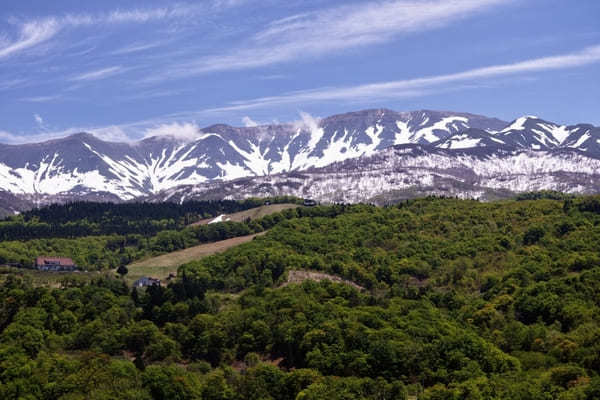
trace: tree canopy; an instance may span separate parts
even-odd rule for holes
[[[132,290],[121,279],[107,278],[55,288],[34,286],[24,278],[4,274],[0,288],[0,398],[83,399],[410,399],[533,399],[592,400],[600,397],[600,214],[600,197],[542,198],[486,203],[468,200],[432,198],[414,200],[383,208],[366,205],[340,205],[290,210],[239,226],[222,224],[214,229],[250,229],[253,222],[270,232],[237,248],[181,266],[176,279],[167,285]],[[351,281],[365,289],[339,282],[287,281],[291,270],[317,271]],[[148,240],[164,249],[182,245],[175,239],[189,230],[160,231]],[[189,244],[199,240],[196,232]]]

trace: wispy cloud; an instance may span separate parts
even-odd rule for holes
[[[122,10],[116,10],[111,12],[92,15],[88,14],[70,14],[62,16],[52,16],[16,23],[16,32],[0,32],[0,37],[7,38],[0,41],[0,59],[9,57],[48,41],[65,29],[86,26],[105,26],[109,24],[142,23],[171,19],[184,18],[192,18],[205,9],[202,5],[175,4],[177,5],[154,8]]]
[[[260,124],[258,123],[248,116],[244,116],[242,119],[242,123],[243,123],[245,127],[256,127]]]
[[[0,47],[0,59],[10,56],[21,51],[35,46],[48,40],[59,32],[60,28],[60,24],[55,18],[47,18],[49,19],[44,19],[28,22],[20,26],[18,36],[15,40],[4,42]]]
[[[190,141],[198,138],[201,133],[199,127],[194,123],[176,123],[163,124],[147,129],[144,135],[144,138],[159,136],[170,136],[181,140]]]
[[[103,79],[123,72],[126,70],[120,66],[112,66],[114,67],[109,67],[96,70],[90,71],[74,76],[69,79],[72,81],[93,81]]]
[[[284,74],[271,74],[269,75],[262,75],[258,77],[258,79],[267,81],[274,80],[282,80],[287,79],[290,77],[288,75]]]
[[[289,17],[274,22],[265,29],[257,33],[241,47],[224,53],[205,57],[171,66],[168,72],[154,76],[157,80],[217,71],[253,68],[299,59],[318,56],[357,47],[390,41],[400,35],[435,29],[489,10],[494,7],[510,3],[515,0],[429,0],[423,1],[405,0],[399,1],[372,1],[365,4],[344,6]]]
[[[134,43],[120,48],[110,53],[110,54],[115,55],[131,54],[132,53],[140,52],[158,47],[165,43],[161,41],[154,41],[156,42],[142,43]]]
[[[43,119],[40,115],[36,113],[35,115],[34,113],[34,118],[36,122],[38,125],[42,125],[44,124],[44,120]]]
[[[124,141],[159,135],[173,135],[186,139],[192,138],[199,133],[198,124],[181,121],[219,116],[225,113],[253,109],[262,109],[291,104],[296,108],[306,104],[332,101],[341,102],[371,102],[377,100],[421,96],[453,90],[467,88],[484,84],[492,77],[496,83],[500,77],[509,83],[515,78],[523,78],[529,73],[575,68],[600,63],[600,44],[570,53],[532,59],[515,63],[495,65],[449,74],[341,87],[331,87],[300,91],[273,96],[234,102],[222,107],[193,111],[181,112],[141,121],[103,127],[80,127],[57,132],[46,132],[34,135],[21,136],[4,131],[0,133],[0,142],[19,143],[37,141],[66,136],[73,133],[84,131],[90,132],[105,140]],[[249,125],[257,123],[248,117],[243,119],[244,124]],[[303,123],[313,123],[304,115]]]
[[[10,79],[8,80],[0,81],[0,90],[8,90],[27,85],[28,81],[25,79]]]
[[[177,96],[187,92],[191,92],[191,89],[160,89],[156,90],[150,90],[136,93],[136,94],[125,96],[120,97],[120,100],[129,101],[139,100],[144,99],[144,100],[156,98]]]
[[[88,132],[102,140],[112,142],[132,142],[131,138],[127,136],[123,129],[118,126],[105,126],[107,127],[93,128],[75,128],[59,131],[50,131],[47,127],[46,129],[40,128],[41,132],[34,134],[21,134],[0,130],[0,142],[14,145],[26,143],[37,143],[66,137],[81,132]]]
[[[44,119],[40,114],[36,113],[34,113],[33,116],[35,122],[38,128],[41,132],[48,132],[49,130],[49,128]]]
[[[438,88],[444,89],[444,85],[468,82],[497,77],[527,73],[580,67],[600,62],[600,45],[586,48],[580,51],[562,55],[538,58],[520,62],[478,68],[456,73],[403,80],[390,81],[343,87],[331,87],[293,92],[277,96],[265,97],[244,101],[233,102],[228,106],[206,110],[210,111],[219,112],[262,108],[285,104],[298,104],[331,101],[365,101],[389,98],[415,97],[430,94]]]
[[[59,99],[63,96],[59,95],[51,95],[47,96],[43,96],[25,97],[18,100],[24,102],[38,103],[42,103],[54,101]]]

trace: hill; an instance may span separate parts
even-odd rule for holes
[[[267,233],[258,239],[180,266],[176,279],[167,286],[131,291],[123,280],[107,278],[56,289],[35,288],[20,278],[9,274],[0,287],[0,398],[44,392],[51,399],[58,393],[91,398],[119,398],[128,393],[150,399],[324,399],[504,399],[597,399],[600,392],[600,259],[600,197],[573,197],[549,194],[524,196],[519,200],[485,203],[469,200],[430,198],[413,200],[385,208],[363,205],[299,208],[282,211]],[[318,279],[305,280],[307,269]]]

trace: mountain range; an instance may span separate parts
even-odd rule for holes
[[[80,199],[114,201],[146,200],[151,201],[183,201],[194,198],[239,198],[253,196],[290,194],[325,201],[362,201],[389,202],[416,195],[437,194],[487,199],[508,196],[517,192],[548,189],[576,193],[594,193],[600,191],[600,128],[587,124],[565,126],[530,116],[522,117],[510,122],[473,114],[424,110],[407,112],[376,109],[341,114],[318,120],[304,115],[302,122],[251,127],[236,127],[220,124],[201,129],[191,141],[169,136],[157,136],[130,143],[105,142],[86,132],[46,142],[17,145],[0,145],[0,202],[3,213],[13,213],[36,205]]]

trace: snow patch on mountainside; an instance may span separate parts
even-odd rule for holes
[[[140,196],[145,193],[130,187],[124,187],[115,184],[102,175],[97,170],[84,172],[78,170],[68,171],[61,165],[60,156],[55,153],[52,158],[46,157],[40,162],[38,169],[30,169],[29,165],[23,168],[12,169],[4,164],[0,164],[0,181],[3,189],[13,193],[30,195],[39,194],[53,195],[72,190],[79,187],[93,187],[95,191],[113,193],[124,199],[130,199],[136,196]]]
[[[481,142],[481,138],[470,138],[467,134],[457,136],[453,137],[445,143],[442,144],[438,147],[449,149],[463,149],[475,147]]]
[[[197,158],[188,157],[196,149],[195,145],[186,149],[186,145],[177,146],[169,152],[164,148],[158,157],[151,154],[145,162],[139,162],[130,157],[123,160],[115,160],[97,151],[90,145],[84,142],[84,146],[103,161],[109,167],[109,171],[117,178],[121,187],[112,189],[115,194],[124,199],[143,195],[147,186],[150,192],[154,193],[182,184],[194,184],[203,182],[208,179],[195,171],[185,178],[181,175],[188,168],[205,168],[209,165]]]
[[[559,190],[571,193],[592,193],[600,188],[600,160],[588,158],[576,152],[556,154],[551,152],[519,151],[482,157],[475,152],[466,152],[454,150],[440,150],[430,153],[423,153],[417,148],[389,148],[370,157],[351,160],[328,167],[299,174],[284,174],[220,184],[215,183],[205,187],[176,188],[168,194],[179,199],[183,193],[187,196],[202,198],[208,193],[218,193],[230,199],[236,199],[257,196],[270,196],[286,194],[312,198],[327,202],[348,202],[369,201],[379,196],[399,192],[409,196],[417,193],[476,198],[484,196],[490,191],[504,190],[508,193],[535,190]]]
[[[551,124],[542,123],[538,123],[538,126],[542,127],[546,131],[550,134],[554,141],[557,145],[561,145],[570,134],[570,132],[566,126],[558,126]]]
[[[223,214],[221,215],[220,215],[209,222],[207,223],[209,224],[213,224],[223,222],[232,220],[230,218]]]
[[[537,117],[533,116],[524,116],[517,119],[511,124],[500,132],[519,131],[525,130],[525,123],[530,119],[537,119]]]
[[[313,189],[297,182],[307,197],[320,195],[328,199],[345,197],[331,192],[347,191],[353,200],[375,192],[366,187],[372,184],[382,190],[402,190],[425,185],[439,185],[440,179],[459,183],[468,187],[473,180],[509,190],[522,188],[530,175],[532,187],[549,187],[559,184],[561,174],[570,174],[559,188],[586,187],[585,176],[596,176],[600,166],[600,134],[598,128],[586,125],[567,127],[531,117],[521,117],[510,124],[479,116],[432,111],[398,113],[388,110],[366,110],[331,117],[321,120],[304,115],[301,123],[242,128],[219,124],[198,132],[193,142],[171,138],[148,138],[134,144],[104,143],[88,133],[21,148],[0,147],[0,190],[39,197],[58,195],[65,197],[105,192],[124,200],[155,194],[172,196],[182,187],[194,187],[201,192],[206,188],[217,190],[241,178],[243,182],[264,179],[265,189],[255,190],[257,196],[269,190],[270,176],[292,172],[301,177],[324,169],[327,183],[315,180]],[[332,176],[327,167],[337,162],[347,162],[356,169]],[[336,179],[355,186],[334,188]],[[177,194],[178,201],[191,198],[192,192]],[[387,157],[391,145],[402,146],[393,150],[393,157]],[[464,190],[471,195],[481,190]]]
[[[407,122],[400,121],[396,121],[396,125],[399,130],[400,131],[395,134],[395,138],[394,143],[396,145],[411,143],[411,139],[412,133],[409,127]]]
[[[269,168],[270,160],[266,159],[265,156],[269,151],[269,148],[266,148],[262,153],[259,146],[249,141],[248,141],[251,151],[249,152],[245,151],[237,146],[231,139],[228,144],[236,151],[245,158],[245,165],[253,174],[258,175],[266,175],[270,173]]]
[[[217,166],[222,170],[219,176],[219,179],[227,180],[231,180],[240,178],[248,176],[248,172],[245,167],[237,164],[232,164],[229,160],[225,163],[217,162]]]
[[[467,128],[468,118],[455,116],[450,116],[443,119],[435,123],[429,127],[423,128],[416,132],[413,139],[413,143],[419,143],[423,141],[423,140],[429,143],[432,143],[440,139],[435,133],[437,131],[448,131],[448,125],[454,124],[455,129],[458,129],[458,124],[463,128]]]
[[[591,135],[589,133],[589,131],[588,131],[580,137],[575,143],[569,146],[569,147],[574,148],[578,148],[589,139],[591,138]]]

